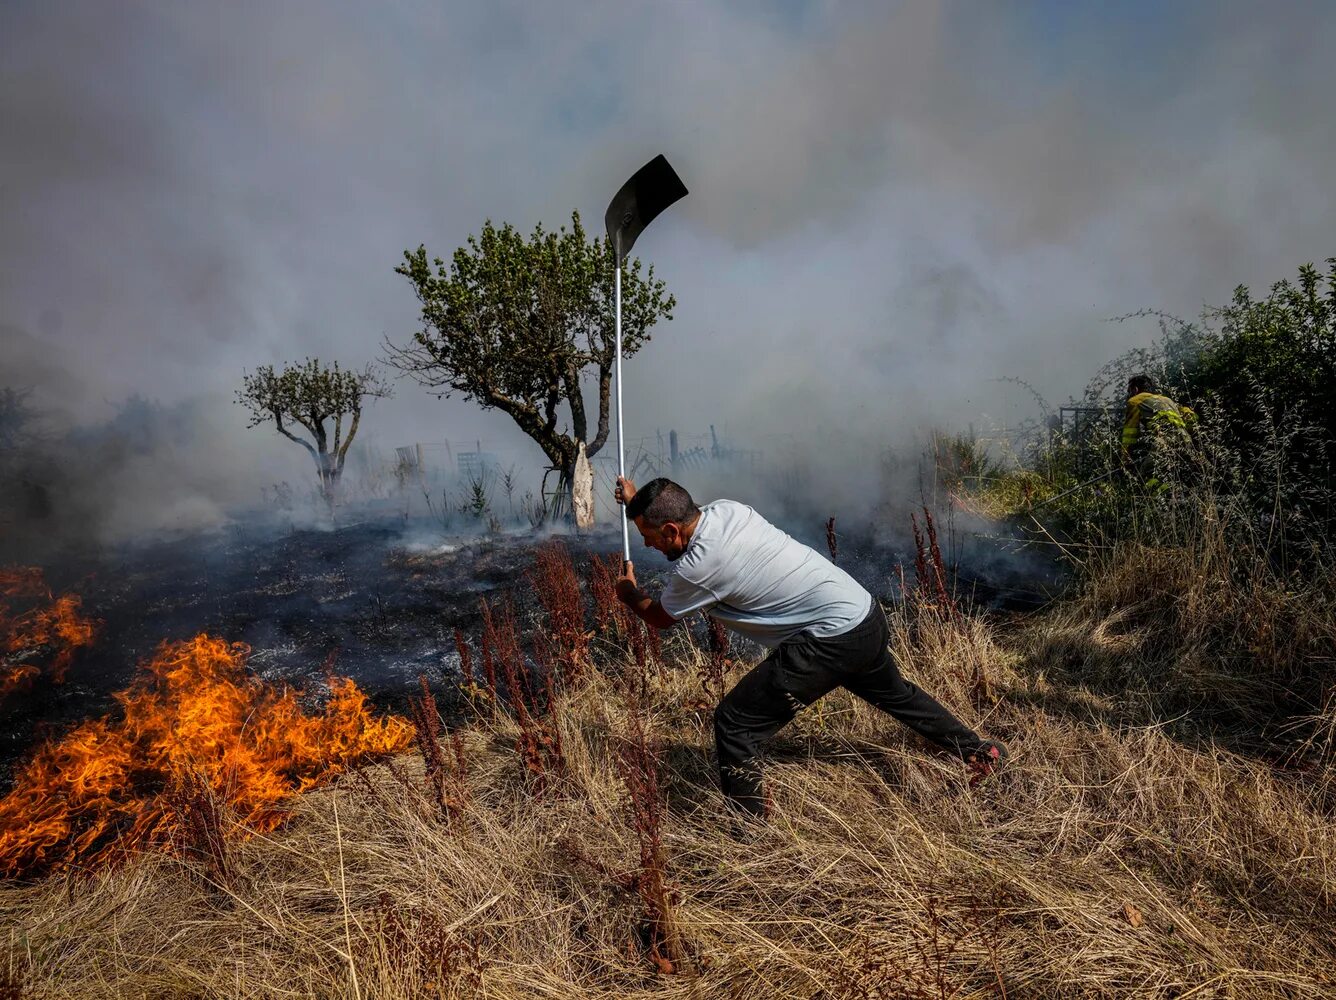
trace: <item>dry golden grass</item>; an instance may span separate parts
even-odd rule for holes
[[[618,761],[627,726],[626,686],[611,676],[608,644],[594,642],[605,668],[558,697],[558,718],[568,775],[538,799],[516,753],[514,720],[478,716],[462,734],[469,792],[452,811],[440,807],[419,757],[404,757],[303,797],[290,828],[230,846],[226,885],[197,862],[149,855],[114,871],[0,889],[0,996],[204,998],[637,997],[829,998],[1120,997],[1336,997],[1336,831],[1331,820],[1331,760],[1316,724],[1293,738],[1307,770],[1231,750],[1189,716],[1194,702],[1210,720],[1222,705],[1243,731],[1266,728],[1246,711],[1305,655],[1278,637],[1267,669],[1245,671],[1236,646],[1302,620],[1307,635],[1332,637],[1332,619],[1315,596],[1243,594],[1220,598],[1170,555],[1140,550],[1096,575],[1085,593],[1043,615],[1006,627],[938,610],[891,609],[893,641],[906,673],[1013,752],[1009,769],[971,790],[960,764],[937,755],[895,722],[839,692],[807,711],[780,737],[766,771],[775,811],[767,827],[737,831],[727,822],[713,773],[710,717],[698,709],[700,653],[682,633],[666,644],[667,671],[651,671],[639,700],[645,728],[659,749],[667,884],[684,955],[669,976],[647,959],[644,907],[634,885],[641,854]]]

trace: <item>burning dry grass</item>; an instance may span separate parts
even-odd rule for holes
[[[17,775],[12,789],[0,802],[0,872],[7,876],[40,874],[51,870],[96,868],[143,847],[181,847],[183,839],[222,865],[224,826],[271,832],[286,816],[282,801],[317,785],[367,754],[402,751],[408,744],[410,728],[402,719],[372,719],[361,691],[349,679],[331,679],[331,697],[322,712],[306,713],[294,692],[272,688],[245,672],[246,648],[202,635],[188,642],[163,644],[132,687],[118,695],[119,713],[83,723],[62,738],[43,746]]]
[[[46,586],[42,571],[35,567],[0,567],[0,698],[31,686],[45,668],[48,683],[60,683],[77,652],[92,643],[96,630],[96,623],[82,614],[80,597],[70,594],[55,597]]]
[[[1112,686],[1085,690],[1046,659],[1106,632],[1119,609],[1094,590],[1079,602],[1001,635],[986,623],[927,602],[890,609],[894,643],[908,673],[974,725],[1009,742],[1014,763],[997,778],[971,789],[959,764],[935,755],[889,719],[839,692],[804,713],[781,737],[767,771],[775,818],[765,827],[736,829],[724,814],[711,763],[711,734],[695,710],[710,653],[679,631],[669,638],[661,669],[648,659],[633,684],[635,645],[610,612],[580,683],[556,686],[541,713],[564,752],[560,796],[535,785],[524,755],[522,715],[487,700],[463,729],[430,734],[440,750],[371,766],[290,802],[295,823],[230,846],[226,881],[198,857],[149,853],[107,872],[7,888],[0,894],[10,977],[29,997],[547,997],[924,998],[1092,996],[1256,997],[1336,995],[1336,835],[1316,784],[1150,717],[1143,696],[1126,706]],[[990,678],[994,697],[979,698],[977,671]],[[422,698],[419,728],[435,725]]]

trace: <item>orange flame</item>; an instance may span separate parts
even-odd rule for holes
[[[59,684],[77,651],[92,644],[96,623],[81,614],[81,598],[76,595],[64,595],[55,599],[44,584],[42,571],[35,567],[0,568],[0,699],[21,688],[29,687],[40,673],[40,667],[31,660],[46,653],[51,657],[48,667],[51,680]],[[20,613],[12,612],[10,599],[41,602]]]
[[[363,756],[404,751],[412,740],[412,725],[400,716],[373,718],[361,690],[350,679],[332,679],[332,694],[322,713],[306,714],[293,690],[276,688],[245,672],[248,647],[201,635],[187,642],[163,644],[130,688],[115,695],[124,715],[118,722],[107,716],[81,724],[60,741],[43,746],[17,777],[12,791],[0,801],[0,875],[13,876],[96,865],[129,850],[145,847],[171,848],[183,822],[175,802],[182,789],[203,788],[232,816],[241,832],[274,830],[286,817],[280,801],[326,781]]]

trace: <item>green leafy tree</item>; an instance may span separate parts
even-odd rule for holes
[[[1297,282],[1282,280],[1273,285],[1267,298],[1255,299],[1244,285],[1237,286],[1232,304],[1216,312],[1219,332],[1192,339],[1193,352],[1184,352],[1180,378],[1196,395],[1217,405],[1238,440],[1255,444],[1262,435],[1264,422],[1295,428],[1299,436],[1299,455],[1308,466],[1325,458],[1325,448],[1336,436],[1336,258],[1331,258],[1325,276],[1311,264],[1300,267]]]
[[[271,365],[260,366],[252,374],[244,374],[242,388],[236,392],[236,403],[246,408],[251,415],[248,428],[272,423],[280,434],[302,446],[310,455],[316,466],[322,494],[329,503],[333,502],[348,450],[357,432],[366,399],[389,397],[390,391],[370,364],[360,371],[342,369],[338,363],[326,364],[309,357],[303,364],[288,364],[278,371]],[[294,429],[306,432],[301,437]]]
[[[1256,442],[1270,433],[1270,426],[1294,427],[1314,445],[1336,437],[1336,258],[1329,258],[1325,275],[1311,264],[1300,266],[1297,282],[1278,280],[1264,299],[1254,298],[1247,286],[1237,286],[1230,306],[1206,310],[1198,323],[1146,310],[1123,318],[1153,316],[1160,321],[1162,336],[1158,346],[1133,350],[1106,365],[1087,389],[1087,398],[1118,395],[1127,375],[1140,370],[1159,374],[1167,389],[1194,403],[1208,406],[1240,442]]]
[[[387,363],[443,397],[454,394],[506,413],[540,447],[569,490],[581,441],[591,458],[605,445],[609,434],[609,404],[614,361],[614,257],[605,238],[588,239],[577,212],[572,214],[571,227],[548,233],[539,224],[528,239],[507,223],[498,228],[489,222],[448,260],[429,258],[424,245],[404,253],[404,263],[394,270],[408,279],[421,305],[421,327],[406,346],[385,343]],[[626,263],[622,282],[623,354],[630,357],[650,338],[649,330],[660,318],[671,320],[675,300],[637,258]],[[596,387],[596,410],[592,420],[585,398],[586,380]],[[562,417],[570,423],[558,429]]]
[[[1208,413],[1213,413],[1223,435],[1238,456],[1237,471],[1241,490],[1259,513],[1284,508],[1289,534],[1301,529],[1308,537],[1330,543],[1336,493],[1333,460],[1336,450],[1336,258],[1330,258],[1325,274],[1309,263],[1299,268],[1297,281],[1278,280],[1264,298],[1255,298],[1244,285],[1236,287],[1232,304],[1209,315],[1214,329],[1193,333],[1184,331],[1168,345],[1173,375]]]

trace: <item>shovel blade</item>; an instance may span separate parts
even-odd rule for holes
[[[661,153],[635,173],[614,196],[605,214],[605,225],[609,240],[617,251],[619,264],[626,259],[640,233],[665,209],[688,193],[685,185]]]

